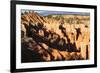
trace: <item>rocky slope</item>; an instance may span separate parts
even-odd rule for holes
[[[21,32],[22,56],[22,62],[33,62],[48,61],[71,60],[82,60],[89,59],[90,41],[90,35],[89,16],[71,15],[57,15],[41,16],[37,14],[39,13],[33,12],[27,12],[22,14],[21,15]]]

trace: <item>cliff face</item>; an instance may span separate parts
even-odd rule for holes
[[[71,60],[78,60],[89,59],[90,43],[90,28],[89,24],[90,24],[89,20],[90,20],[89,16],[73,15],[56,15],[40,16],[38,13],[34,12],[28,12],[30,13],[25,13],[21,14],[21,36],[22,58],[22,62],[33,62],[48,61]]]

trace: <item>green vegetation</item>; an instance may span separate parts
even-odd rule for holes
[[[66,22],[66,23],[73,24],[83,24],[83,21],[87,21],[91,18],[86,18],[80,19],[77,17],[76,16],[74,17],[65,18],[64,15],[60,14],[62,15],[58,14],[60,15],[49,15],[45,17],[49,18],[53,18],[57,20],[57,21],[62,20]]]

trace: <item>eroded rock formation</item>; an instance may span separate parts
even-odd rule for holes
[[[22,58],[22,62],[33,62],[48,61],[71,60],[78,60],[89,59],[90,41],[90,37],[89,16],[71,15],[67,15],[63,16],[62,14],[63,20],[59,17],[60,18],[56,18],[55,15],[52,15],[52,17],[44,16],[46,17],[38,15],[38,13],[34,12],[28,12],[26,13],[21,14],[21,38]],[[67,22],[66,20],[67,18]]]

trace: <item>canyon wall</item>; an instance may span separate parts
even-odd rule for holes
[[[41,16],[37,13],[35,12],[26,12],[22,14],[21,15],[21,36],[22,58],[22,62],[33,62],[48,61],[71,60],[85,60],[90,58],[90,18],[89,16],[77,15],[55,15]]]

